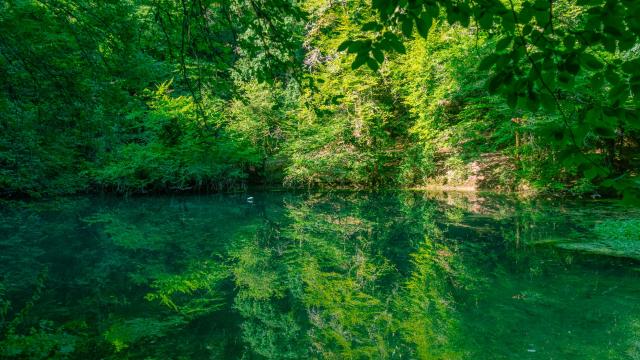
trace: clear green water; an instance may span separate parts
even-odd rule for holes
[[[640,308],[639,215],[637,210],[603,202],[517,201],[503,197],[412,192],[385,193],[289,193],[265,192],[240,195],[129,198],[121,199],[88,197],[36,203],[3,203],[0,212],[0,358],[213,359],[309,358],[351,359],[640,359]]]

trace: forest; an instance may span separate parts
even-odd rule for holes
[[[561,359],[640,360],[640,0],[0,0],[0,359],[163,359],[343,359],[506,360]]]
[[[124,194],[226,191],[254,186],[301,188],[465,188],[585,197],[621,197],[633,201],[639,195],[640,140],[638,107],[640,87],[640,3],[633,0],[304,0],[6,0],[0,7],[0,198],[36,198],[67,194],[104,192]]]

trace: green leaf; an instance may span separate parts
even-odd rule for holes
[[[613,85],[619,84],[621,80],[614,67],[609,66],[606,70],[604,74],[604,76],[609,83]]]
[[[374,48],[372,51],[373,56],[376,60],[379,63],[383,63],[385,59],[384,58],[384,54],[380,49]]]
[[[527,101],[527,105],[528,109],[532,112],[536,112],[538,109],[540,105],[540,99],[539,94],[532,90],[528,93]]]
[[[628,98],[630,91],[628,85],[625,83],[619,83],[612,88],[609,93],[609,101],[611,104],[622,103]]]
[[[499,58],[500,57],[496,54],[492,54],[485,56],[481,61],[478,67],[478,70],[483,71],[489,70],[490,68],[494,66]]]
[[[351,66],[351,67],[353,70],[357,69],[366,63],[368,58],[369,60],[368,53],[364,52],[360,52],[356,57]]]
[[[365,41],[361,40],[356,40],[358,41],[350,41],[348,45],[346,45],[348,50],[348,53],[360,53],[365,46]]]
[[[575,45],[576,39],[574,36],[568,35],[570,36],[566,36],[562,41],[563,41],[563,45],[568,49],[573,49]]]
[[[587,53],[582,53],[580,56],[580,61],[582,65],[591,70],[599,70],[603,68],[604,66],[594,55]]]
[[[503,51],[504,50],[511,45],[513,39],[511,38],[513,37],[504,37],[497,41],[496,46],[496,51],[499,52]]]
[[[471,20],[470,16],[466,14],[462,14],[459,18],[460,23],[463,27],[467,28],[469,25]]]
[[[344,51],[348,49],[352,44],[353,42],[350,40],[346,40],[339,45],[337,50],[340,51]]]
[[[481,28],[486,30],[491,28],[493,25],[493,17],[492,13],[488,12],[484,14],[479,18],[477,18],[478,24],[479,24]]]
[[[541,71],[540,84],[542,88],[549,88],[554,91],[556,84],[556,75],[555,68],[553,67],[549,68],[545,65],[543,65],[543,70]]]
[[[600,168],[593,166],[584,171],[583,176],[588,180],[592,180],[598,177],[601,173]]]
[[[554,97],[546,91],[544,91],[540,93],[540,99],[542,106],[546,111],[551,112],[551,113],[556,111],[556,102]]]
[[[411,37],[413,29],[413,20],[407,17],[406,17],[402,23],[402,31],[403,35],[407,37]]]
[[[416,18],[416,25],[418,32],[420,36],[426,39],[428,35],[428,33],[432,25],[433,20],[427,13],[423,13],[420,18]]]
[[[376,22],[372,21],[372,22],[365,23],[361,28],[362,31],[378,31],[382,29],[382,26]]]
[[[518,94],[514,92],[510,92],[507,96],[507,102],[508,106],[512,109],[516,109],[518,101]]]
[[[527,6],[525,7],[523,7],[523,8],[518,15],[518,19],[520,23],[526,24],[530,22],[534,15],[534,11],[531,7]]]
[[[515,30],[515,23],[514,19],[510,16],[506,16],[502,18],[502,26],[506,33],[513,33]]]
[[[406,49],[403,43],[396,37],[389,39],[389,44],[391,48],[395,51],[399,53],[404,54],[406,53]]]
[[[549,21],[549,14],[548,9],[545,11],[537,11],[535,14],[536,21],[540,27],[545,27]]]
[[[488,88],[489,92],[493,94],[496,93],[498,89],[502,86],[505,80],[505,74],[506,73],[502,72],[501,73],[497,73],[490,77],[488,83]]]
[[[584,119],[586,123],[591,125],[595,125],[599,123],[602,115],[601,112],[600,108],[593,108],[586,112],[585,117]]]
[[[602,73],[598,73],[591,76],[590,81],[591,85],[595,91],[599,89],[604,85],[605,79]]]
[[[372,0],[372,7],[375,9],[381,10],[385,5],[386,7],[386,1],[384,0]]]
[[[377,61],[375,59],[368,57],[366,60],[366,62],[368,66],[371,70],[376,71],[379,69],[379,65]]]
[[[631,73],[640,71],[640,59],[635,59],[624,62],[621,66],[621,68],[624,72],[628,73]]]

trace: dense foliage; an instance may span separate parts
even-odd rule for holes
[[[640,128],[637,110],[640,81],[639,2],[632,0],[572,0],[395,1],[140,0],[95,2],[82,0],[7,0],[0,7],[0,197],[35,196],[99,190],[128,192],[217,190],[257,183],[312,187],[453,186],[560,192],[594,196],[611,195],[638,196]]]

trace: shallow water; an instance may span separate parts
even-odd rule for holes
[[[635,225],[640,216],[636,210],[608,202],[517,201],[506,197],[472,194],[408,192],[378,193],[297,193],[265,192],[237,195],[125,198],[86,197],[34,203],[5,203],[0,211],[0,358],[77,358],[213,359],[308,358],[349,359],[385,358],[422,359],[640,359],[640,263],[636,258]]]

